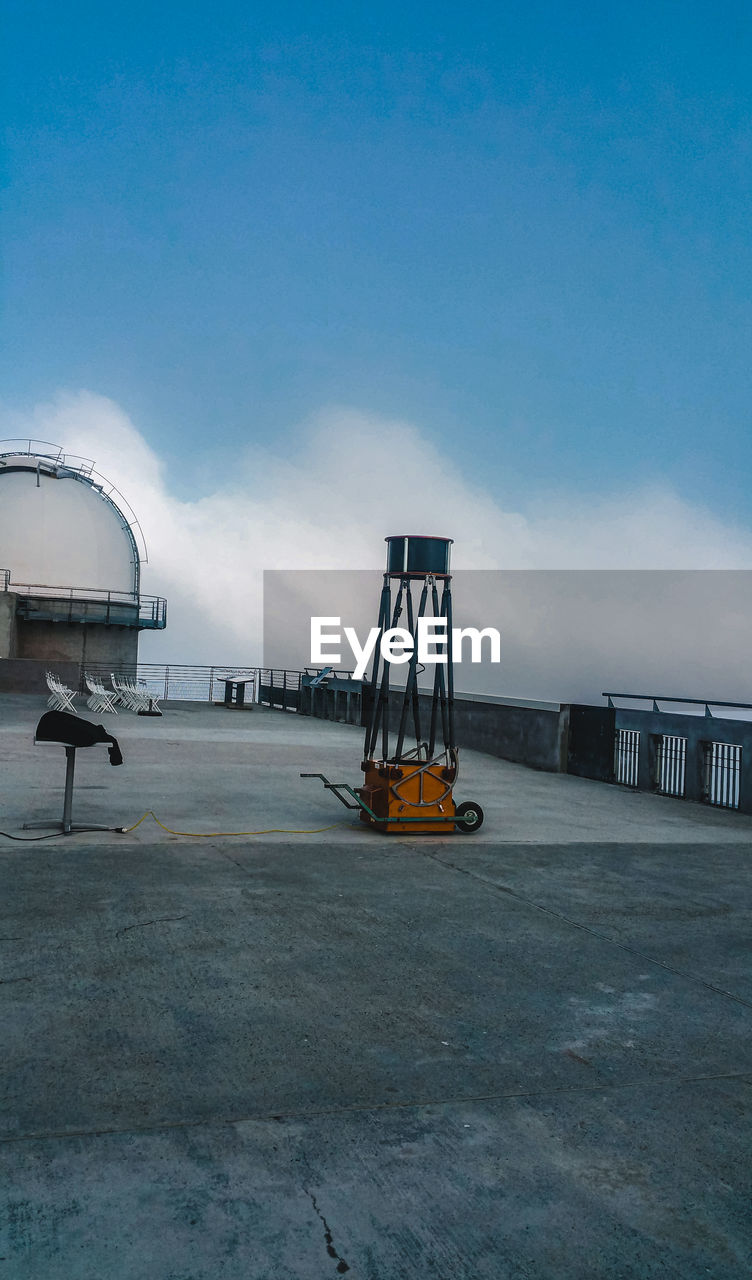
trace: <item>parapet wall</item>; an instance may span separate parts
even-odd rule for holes
[[[566,705],[457,693],[454,705],[455,735],[458,746],[477,750],[538,769],[555,772],[566,772],[570,708]],[[363,722],[363,687],[360,682],[332,679],[328,684],[315,688],[303,685],[298,693],[260,683],[260,700],[270,704],[298,709],[302,714],[358,725]],[[392,734],[398,730],[403,698],[401,690],[390,690],[389,721]],[[428,694],[419,694],[422,722],[428,726],[431,700]]]
[[[456,694],[454,707],[455,739],[459,747],[473,749],[540,770],[569,773],[601,782],[619,782],[643,790],[683,796],[690,800],[738,808],[741,812],[752,813],[752,721],[570,704],[541,703],[481,695]],[[276,696],[284,691],[260,684],[260,699],[272,705],[282,705],[319,718],[358,724],[368,718],[370,702],[368,686],[357,687],[356,682],[332,679],[326,684],[289,691],[285,705]],[[675,736],[682,759],[679,789],[668,789],[659,764],[660,753]],[[639,741],[634,744],[634,776],[623,777],[615,765],[620,750],[619,730],[639,731]],[[398,729],[403,700],[401,690],[390,690],[389,725],[392,736]],[[419,694],[421,720],[427,726],[431,698]],[[722,750],[710,746],[714,743],[722,744]],[[727,771],[725,782],[718,772]]]
[[[542,770],[557,772],[566,771],[569,710],[568,706],[488,698],[484,695],[470,695],[456,694],[454,705],[455,738],[459,747],[466,747]],[[390,729],[397,731],[403,699],[400,691],[394,690],[390,692]],[[427,725],[430,712],[430,697],[422,694],[419,698],[422,718]]]
[[[0,659],[0,693],[49,694],[45,674],[50,667],[50,662],[30,659]],[[80,678],[80,664],[76,662],[54,662],[54,672],[70,689],[78,690]]]

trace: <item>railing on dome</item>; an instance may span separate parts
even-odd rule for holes
[[[61,462],[65,456],[62,447],[47,441],[24,437],[25,438],[7,438],[0,441],[0,457],[8,455],[20,455],[45,457],[56,463]],[[93,469],[93,460],[87,459],[80,459],[81,463],[89,463],[89,470]],[[14,446],[8,449],[4,446]]]
[[[10,571],[0,569],[0,586],[6,592],[11,590],[19,596],[16,611],[18,616],[28,621],[83,622],[135,627],[139,629],[165,629],[167,621],[167,602],[165,598],[91,588],[60,587],[43,584],[30,584],[11,582]]]
[[[50,442],[28,438],[0,439],[0,459],[12,456],[23,456],[43,458],[55,467],[69,471],[98,492],[112,506],[123,521],[133,541],[134,549],[142,562],[148,563],[148,549],[143,531],[133,509],[117,487],[95,470],[93,460],[66,452],[60,447]],[[139,566],[138,561],[135,566],[138,581]]]

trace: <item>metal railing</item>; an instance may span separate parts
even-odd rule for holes
[[[711,706],[721,708],[729,708],[745,710],[752,710],[752,704],[711,699],[701,699],[652,694],[646,695],[633,693],[613,692],[604,691],[601,696],[607,698],[608,707],[615,707],[612,699],[617,698],[651,702],[653,712],[661,712],[658,702],[704,706],[706,717],[712,717]]]
[[[362,682],[352,679],[352,672],[339,669],[309,667],[304,670],[275,668],[260,668],[258,682],[259,690],[258,701],[264,705],[328,720],[359,725],[361,721]],[[315,678],[324,676],[320,685],[311,684]]]
[[[164,700],[219,703],[224,701],[226,677],[245,676],[257,677],[258,668],[227,665],[176,664],[152,664],[148,663],[122,664],[88,663],[81,673],[80,691],[85,692],[85,673],[93,674],[108,682],[112,673],[136,681],[146,694]],[[255,679],[254,690],[258,683]]]
[[[9,570],[0,570],[0,585],[4,591],[11,591],[20,597],[16,610],[19,617],[31,621],[95,622],[110,625],[132,626],[141,629],[165,629],[167,621],[167,602],[165,598],[85,587],[55,587],[44,584],[12,583]]]
[[[93,460],[76,455],[66,455],[62,447],[51,442],[27,437],[21,438],[5,438],[0,441],[0,457],[19,455],[42,457],[51,461],[56,464],[63,463],[68,458],[75,458],[80,470],[86,474],[90,474],[94,466]]]
[[[297,711],[300,704],[300,687],[303,673],[299,670],[258,668],[258,703],[283,710]]]

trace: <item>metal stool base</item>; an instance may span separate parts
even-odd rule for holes
[[[72,806],[75,764],[76,747],[69,745],[65,745],[66,761],[66,772],[63,813],[62,821],[42,821],[23,824],[22,830],[43,829],[50,829],[66,835],[78,832],[96,831],[124,833],[126,829],[121,827],[116,827],[94,824],[74,824],[72,820]]]

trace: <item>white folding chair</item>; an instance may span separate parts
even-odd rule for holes
[[[51,697],[48,700],[48,707],[55,710],[72,712],[77,715],[77,711],[73,704],[75,692],[67,687],[51,672],[46,672],[46,678]]]
[[[90,696],[87,700],[87,706],[93,711],[100,713],[117,713],[112,696],[107,693],[100,681],[86,672],[84,678]]]
[[[149,695],[146,690],[145,683],[138,681],[135,677],[130,683],[131,692],[135,702],[136,702],[138,711],[149,709]]]
[[[110,680],[114,694],[114,700],[126,709],[130,709],[129,704],[118,678],[114,673],[110,673]]]
[[[57,709],[56,703],[58,699],[58,695],[54,687],[54,678],[50,672],[46,672],[46,681],[50,696],[48,697],[47,704],[48,708],[53,709]]]
[[[125,677],[117,677],[113,672],[111,675],[111,682],[117,694],[118,700],[127,710],[134,711],[138,710],[138,705],[135,700],[129,685]]]
[[[84,680],[89,693],[86,703],[87,707],[91,710],[97,712],[101,710],[101,700],[93,685],[89,676],[85,674]]]
[[[148,709],[149,700],[148,695],[137,687],[135,682],[124,677],[118,677],[112,672],[111,681],[119,699],[126,708],[134,712]]]
[[[102,699],[104,704],[103,711],[114,714],[118,714],[115,704],[115,697],[113,693],[106,689],[100,677],[94,677],[93,682],[97,692]]]

